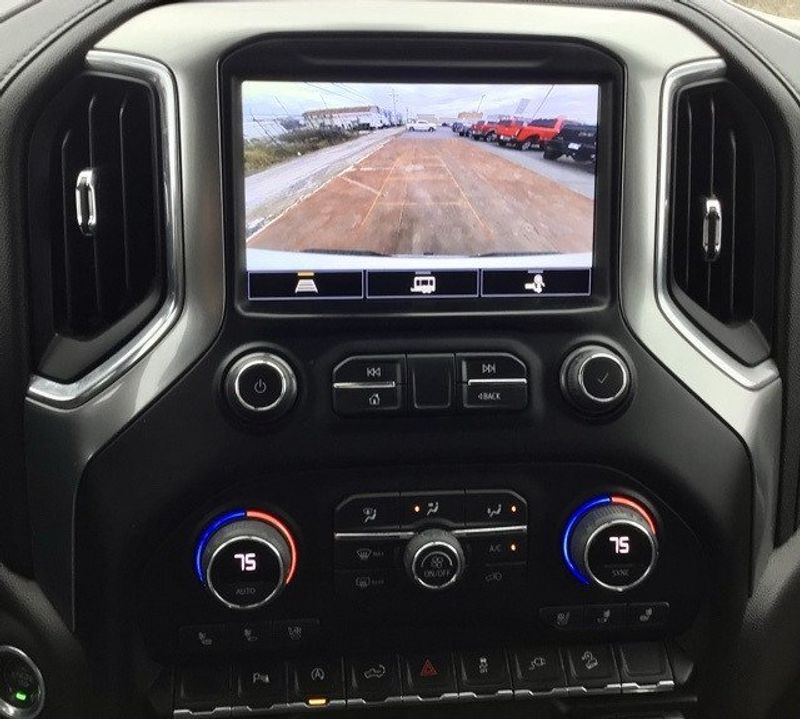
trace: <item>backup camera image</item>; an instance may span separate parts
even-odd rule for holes
[[[561,84],[518,85],[243,81],[242,100],[246,262],[248,272],[300,273],[278,293],[296,296],[337,294],[333,286],[323,293],[313,272],[424,271],[507,269],[517,271],[513,295],[549,293],[544,271],[562,269],[590,270],[592,263],[599,88],[595,85]],[[448,291],[446,277],[395,278],[399,296],[481,295],[483,282],[453,284]]]

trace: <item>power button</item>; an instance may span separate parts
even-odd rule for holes
[[[236,361],[229,369],[225,381],[225,391],[228,402],[237,413],[248,418],[258,420],[276,419],[290,410],[294,404],[297,394],[297,382],[295,373],[289,364],[282,358],[271,353],[262,352],[245,355]]]

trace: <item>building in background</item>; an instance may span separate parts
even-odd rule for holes
[[[337,128],[351,130],[358,129],[367,130],[390,126],[399,123],[396,119],[392,117],[392,113],[377,106],[353,106],[355,107],[332,108],[317,109],[304,112],[303,117],[306,124],[313,127],[320,127]]]

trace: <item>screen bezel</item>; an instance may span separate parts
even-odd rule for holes
[[[262,317],[313,317],[472,316],[506,314],[536,314],[607,307],[614,295],[614,267],[617,252],[624,83],[624,67],[605,50],[571,40],[426,34],[390,35],[379,33],[276,34],[234,50],[220,64],[226,247],[233,274],[231,281],[235,306],[241,314]],[[396,299],[312,300],[251,300],[248,296],[248,274],[246,265],[241,85],[243,81],[272,80],[327,82],[378,82],[485,83],[493,80],[499,84],[522,83],[526,84],[559,83],[598,85],[598,139],[591,294],[570,296]]]

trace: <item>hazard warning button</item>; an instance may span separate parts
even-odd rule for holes
[[[452,656],[448,653],[435,653],[431,654],[421,654],[406,656],[404,665],[406,680],[407,694],[414,695],[428,699],[439,698],[457,693]]]

